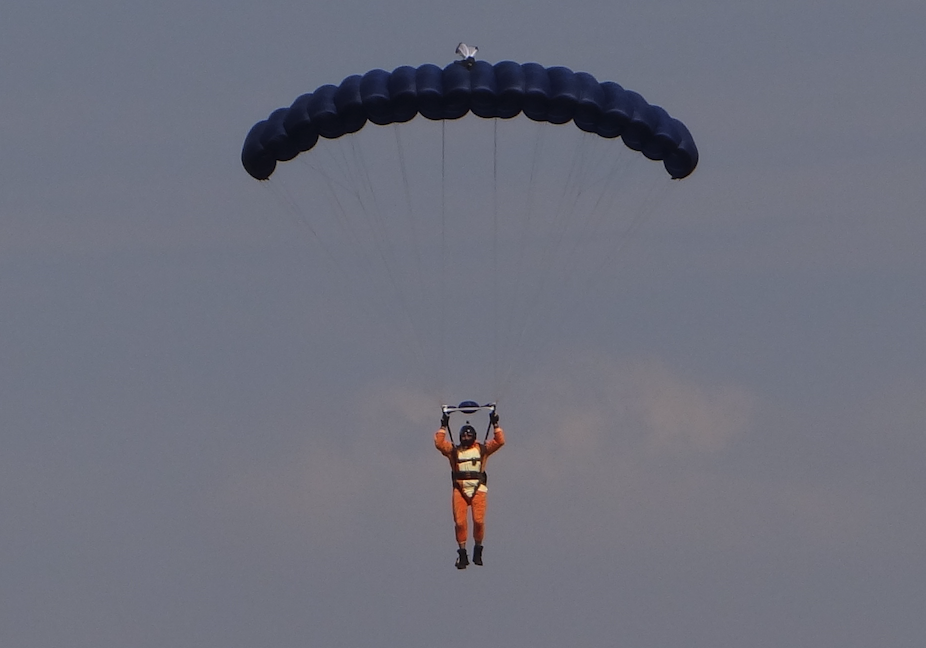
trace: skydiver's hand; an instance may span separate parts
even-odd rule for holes
[[[497,427],[499,423],[499,416],[494,410],[490,412],[489,419],[490,423],[493,427]]]
[[[449,429],[450,416],[448,412],[444,412],[441,421],[441,428],[444,428]]]

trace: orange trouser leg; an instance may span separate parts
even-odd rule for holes
[[[467,536],[467,511],[468,505],[465,499],[458,489],[454,488],[452,492],[452,505],[456,539],[459,544],[465,543]]]
[[[482,544],[484,536],[485,528],[486,493],[482,492],[477,492],[474,496],[472,500],[473,532],[473,538],[477,544]]]
[[[452,501],[456,540],[460,543],[465,543],[467,539],[467,510],[470,506],[458,489],[454,488]],[[477,491],[472,499],[473,535],[475,541],[481,545],[484,535],[484,523],[486,507],[486,493]]]

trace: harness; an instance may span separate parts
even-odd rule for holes
[[[455,469],[451,473],[454,489],[455,487],[469,504],[472,500],[472,496],[467,496],[462,482],[467,481],[479,481],[473,491],[473,497],[478,490],[479,485],[487,485],[487,473],[482,469],[486,454],[485,445],[478,442],[474,444],[479,452],[478,457],[459,459],[460,448],[458,446],[453,448],[451,459]],[[461,463],[465,466],[469,462],[475,469],[477,462],[479,470],[459,470]]]

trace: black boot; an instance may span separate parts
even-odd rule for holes
[[[458,548],[458,557],[456,561],[455,565],[457,569],[465,569],[469,563],[467,552],[465,548]]]
[[[483,545],[479,544],[474,545],[473,562],[475,565],[482,566],[483,564],[482,557]]]

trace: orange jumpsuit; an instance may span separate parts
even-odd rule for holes
[[[457,542],[462,546],[467,540],[467,508],[472,507],[473,527],[473,538],[477,544],[483,544],[487,486],[478,479],[460,479],[455,481],[452,493],[452,508]],[[446,429],[442,428],[435,433],[434,441],[436,448],[451,462],[451,470],[456,472],[471,471],[484,472],[488,457],[505,444],[504,433],[501,427],[495,426],[491,440],[484,444],[475,443],[471,449],[455,448],[451,441],[447,439]]]

